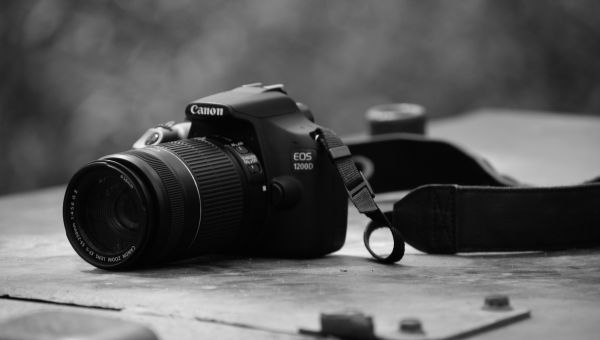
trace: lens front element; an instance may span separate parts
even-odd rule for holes
[[[129,186],[126,181],[113,175],[108,175],[93,181],[88,189],[88,193],[84,201],[84,222],[88,227],[88,235],[96,246],[108,253],[116,254],[124,250],[123,248],[134,240],[140,229],[140,223],[143,218],[144,205],[134,188]]]
[[[147,199],[140,179],[134,174],[116,164],[99,161],[84,168],[76,174],[68,187],[64,203],[67,234],[76,251],[83,257],[90,260],[94,264],[109,267],[119,265],[129,260],[142,245],[145,237],[149,215]]]

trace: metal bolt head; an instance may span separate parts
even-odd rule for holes
[[[408,333],[423,333],[423,328],[422,324],[420,320],[416,318],[405,318],[400,321],[399,329],[401,332]]]
[[[355,339],[376,339],[374,331],[374,325],[373,318],[358,311],[341,311],[343,312],[329,313],[321,313],[321,333],[325,335],[330,335],[342,338]]]
[[[507,295],[499,294],[492,294],[494,295],[489,295],[485,297],[484,304],[484,309],[491,310],[508,310],[512,309],[510,305],[510,301],[508,296]]]

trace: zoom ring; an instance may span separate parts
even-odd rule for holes
[[[163,143],[160,147],[170,150],[183,160],[193,174],[200,193],[201,207],[201,225],[195,238],[196,244],[200,244],[200,248],[204,249],[223,246],[220,241],[230,241],[231,237],[236,235],[243,219],[244,195],[241,174],[237,169],[233,159],[228,156],[225,151],[208,141],[198,138]]]
[[[185,204],[183,194],[180,186],[173,172],[160,160],[147,150],[143,149],[139,150],[131,150],[126,153],[141,159],[152,167],[161,179],[163,186],[167,193],[166,197],[168,202],[168,213],[170,224],[169,233],[166,233],[167,237],[163,242],[168,245],[170,245],[177,241],[180,236],[181,232],[175,232],[179,231],[185,222],[185,213],[184,208]],[[162,254],[154,254],[160,257],[164,255]],[[165,249],[169,249],[167,246]]]

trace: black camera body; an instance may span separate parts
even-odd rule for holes
[[[313,136],[318,128],[308,108],[289,97],[280,85],[266,86],[251,84],[196,100],[185,107],[187,122],[176,124],[170,123],[148,130],[134,146],[133,150],[104,157],[87,165],[74,175],[67,188],[64,204],[64,220],[68,238],[79,255],[91,264],[104,269],[118,269],[177,260],[210,253],[243,254],[266,256],[301,258],[322,256],[340,249],[345,241],[348,203],[345,188],[326,152]]]
[[[347,223],[347,194],[333,165],[312,134],[319,126],[314,123],[310,111],[287,96],[281,86],[263,87],[259,85],[251,85],[199,99],[187,105],[186,118],[192,123],[188,138],[216,135],[231,138],[237,145],[239,140],[254,152],[262,165],[266,184],[265,219],[260,233],[252,233],[255,237],[248,246],[256,251],[276,256],[307,257],[321,256],[340,249],[344,243]],[[251,172],[254,165],[250,163],[246,165]]]

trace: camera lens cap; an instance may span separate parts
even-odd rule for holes
[[[376,135],[392,133],[410,133],[424,135],[426,130],[426,111],[424,107],[420,105],[411,103],[394,103],[392,104],[384,104],[375,106],[368,109],[366,116],[369,123],[370,131],[371,135]]]

